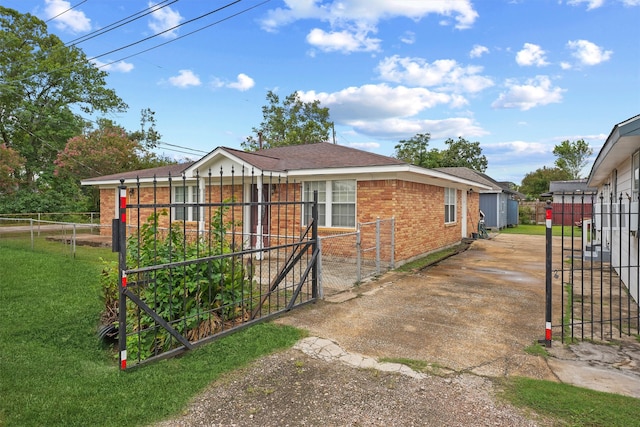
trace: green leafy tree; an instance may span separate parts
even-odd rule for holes
[[[407,140],[401,140],[395,147],[395,152],[394,157],[411,164],[427,168],[434,168],[439,167],[442,161],[442,153],[436,149],[429,149],[430,133],[420,133]]]
[[[445,141],[447,148],[443,150],[434,149],[436,148],[429,149],[430,133],[418,134],[408,140],[401,140],[395,147],[395,157],[406,162],[419,166],[427,168],[450,167],[467,167],[482,173],[486,170],[488,163],[486,158],[483,154],[479,142],[470,142],[461,137],[457,140],[449,139]]]
[[[8,147],[4,143],[0,145],[0,194],[10,194],[14,193],[19,183],[19,175],[24,163],[24,159],[19,154],[16,150]]]
[[[534,200],[539,198],[541,194],[549,192],[549,185],[551,181],[558,181],[571,179],[571,177],[567,171],[558,167],[552,168],[543,167],[536,170],[525,175],[519,188],[520,192],[526,195],[528,199]]]
[[[580,173],[588,162],[588,157],[593,154],[593,149],[583,140],[581,139],[576,141],[571,142],[568,140],[563,141],[554,147],[553,153],[557,158],[555,162],[556,167],[565,170],[569,175],[569,179],[581,179]]]
[[[46,24],[33,15],[20,13],[12,9],[0,6],[0,142],[17,151],[24,160],[21,186],[37,188],[36,181],[51,177],[57,155],[64,147],[68,139],[81,133],[85,123],[79,113],[90,114],[96,112],[125,111],[127,106],[112,90],[107,88],[105,80],[107,73],[100,70],[87,60],[86,55],[78,48],[65,45],[57,36],[48,34]]]
[[[460,136],[457,140],[449,139],[445,141],[447,148],[442,151],[441,167],[466,167],[482,173],[486,171],[488,164],[487,158],[482,154],[482,150],[479,142],[470,142]]]
[[[54,172],[59,185],[65,180],[68,186],[79,185],[80,180],[92,177],[159,166],[176,162],[157,155],[151,151],[161,136],[155,129],[155,123],[153,119],[153,112],[147,109],[142,111],[141,130],[132,132],[128,132],[122,127],[115,124],[110,120],[102,118],[97,121],[97,129],[88,129],[81,135],[70,138],[65,147],[58,155],[55,161],[56,168]],[[99,208],[98,190],[94,188],[82,188],[81,192],[88,198],[90,204],[87,208],[92,210]]]
[[[246,138],[242,145],[246,151],[255,151],[261,148],[270,148],[283,146],[307,144],[328,141],[333,124],[330,120],[329,109],[320,105],[320,101],[316,100],[312,102],[302,102],[297,92],[292,93],[283,100],[274,92],[268,91],[266,98],[269,104],[262,107],[263,120],[259,127],[252,128],[253,135]]]

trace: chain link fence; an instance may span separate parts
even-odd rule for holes
[[[331,295],[348,290],[368,279],[375,277],[395,267],[394,263],[395,243],[395,222],[393,217],[389,219],[378,219],[372,222],[358,223],[356,232],[351,232],[319,237],[320,256],[319,275],[323,296]]]

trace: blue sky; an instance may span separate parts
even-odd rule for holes
[[[322,106],[329,107],[335,126],[337,143],[391,156],[397,143],[420,133],[431,133],[431,148],[444,149],[444,140],[461,136],[470,141],[479,141],[489,163],[487,173],[495,179],[520,183],[525,174],[543,166],[553,166],[553,147],[561,141],[583,139],[594,149],[593,159],[614,125],[640,112],[640,0],[243,0],[239,1],[165,0],[146,1],[122,0],[3,0],[3,5],[48,20],[49,31],[70,43],[152,6],[155,12],[76,44],[109,74],[107,82],[130,107],[127,113],[108,117],[130,130],[138,129],[141,109],[149,108],[156,112],[157,127],[164,140],[159,151],[176,158],[196,158],[218,146],[237,147],[260,124],[267,91],[273,90],[283,98],[297,90],[304,101],[320,100]],[[590,163],[582,173],[588,175]]]

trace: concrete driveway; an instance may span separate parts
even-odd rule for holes
[[[446,371],[471,373],[489,376],[520,376],[566,382],[603,391],[619,392],[640,398],[640,346],[631,342],[622,349],[614,346],[594,346],[587,351],[573,351],[554,341],[552,353],[557,356],[548,360],[528,354],[523,350],[545,336],[545,240],[543,236],[499,234],[490,239],[475,241],[468,250],[423,271],[410,273],[390,273],[379,279],[314,305],[294,310],[276,321],[306,329],[311,336],[329,339],[348,352],[378,358],[405,358],[426,361]],[[635,368],[622,372],[615,367],[615,363],[626,363]],[[611,361],[596,366],[599,359]]]

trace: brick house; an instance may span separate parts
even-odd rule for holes
[[[319,194],[319,234],[329,235],[353,231],[359,223],[391,218],[395,220],[395,260],[398,265],[445,247],[451,246],[470,236],[479,220],[479,192],[490,187],[473,180],[452,175],[445,172],[417,167],[397,159],[330,143],[313,144],[273,148],[250,152],[224,147],[217,148],[197,161],[145,170],[127,172],[83,180],[81,184],[99,187],[100,191],[100,216],[104,234],[110,234],[109,226],[117,213],[118,187],[122,182],[127,188],[128,201],[143,206],[135,215],[128,214],[128,225],[135,227],[158,207],[170,210],[164,222],[182,221],[188,229],[201,230],[207,228],[212,214],[201,207],[203,203],[230,201],[234,202],[251,201],[253,206],[236,206],[226,213],[230,218],[242,218],[242,234],[250,237],[243,241],[252,248],[277,244],[275,237],[292,222],[303,226],[308,212],[295,212],[286,204],[287,200],[310,201],[314,190]]]

